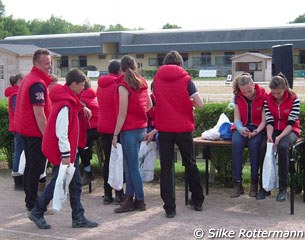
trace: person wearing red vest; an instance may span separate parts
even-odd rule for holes
[[[46,49],[37,49],[33,55],[33,66],[31,72],[24,77],[18,91],[18,96],[16,104],[16,110],[15,114],[19,118],[15,118],[15,128],[16,132],[22,135],[23,144],[26,160],[26,164],[24,174],[25,201],[27,209],[30,211],[33,207],[37,199],[38,191],[38,186],[40,179],[40,175],[45,172],[46,159],[41,150],[42,138],[51,106],[49,98],[49,93],[48,86],[54,81],[50,78],[49,74],[51,67],[52,60],[51,59],[51,52]]]
[[[93,141],[99,139],[99,134],[97,131],[97,125],[98,121],[99,111],[98,103],[95,90],[91,89],[91,84],[88,78],[85,83],[85,88],[80,94],[80,100],[87,108],[91,110],[92,115],[90,119],[85,117],[80,119],[80,124],[82,120],[82,124],[85,129],[86,138],[86,142],[84,147],[79,147],[79,151],[78,153],[81,159],[81,163],[83,171],[82,186],[88,185],[93,179],[94,181],[94,176],[91,169],[90,161],[92,158],[92,147]]]
[[[176,51],[172,51],[167,53],[163,61],[163,65],[158,70],[154,78],[154,91],[156,104],[155,107],[155,128],[158,130],[159,136],[158,135],[161,170],[160,177],[160,183],[161,197],[164,202],[163,207],[166,213],[166,218],[173,218],[176,214],[176,208],[172,166],[174,157],[174,145],[177,145],[181,153],[183,165],[186,167],[187,179],[192,195],[189,204],[197,211],[202,211],[202,206],[204,198],[200,175],[195,159],[193,139],[194,122],[193,107],[203,107],[203,103],[195,86],[191,79],[190,75],[183,69],[183,57]]]
[[[146,205],[144,199],[144,193],[143,184],[139,168],[139,150],[141,141],[143,140],[146,133],[147,119],[146,113],[152,106],[151,100],[148,94],[148,86],[145,79],[136,72],[136,60],[130,56],[126,55],[121,60],[121,70],[125,73],[118,78],[120,82],[117,89],[116,95],[118,110],[117,119],[114,131],[112,144],[116,148],[118,141],[118,137],[119,133],[123,152],[123,158],[126,182],[126,196],[120,207],[114,210],[115,213],[119,213],[136,210],[142,211],[146,211]]]
[[[279,191],[276,197],[276,201],[282,202],[287,200],[288,173],[289,157],[289,149],[296,141],[300,135],[300,122],[299,118],[300,108],[300,101],[296,94],[290,89],[286,77],[281,73],[272,78],[269,84],[269,87],[271,91],[267,96],[264,105],[266,116],[266,123],[267,139],[263,143],[261,152],[266,153],[267,142],[273,142],[278,155],[278,165],[279,187]],[[261,167],[263,164],[262,160]]]
[[[11,76],[9,80],[11,85],[11,86],[5,89],[5,96],[8,97],[8,101],[9,123],[9,131],[13,134],[14,142],[14,154],[12,168],[13,168],[12,173],[12,174],[14,181],[14,186],[15,190],[22,190],[24,189],[23,180],[23,174],[22,174],[18,172],[21,153],[22,155],[23,147],[22,142],[21,135],[15,131],[14,119],[15,117],[15,112],[17,96],[18,89],[22,79],[24,78],[24,74],[18,74],[14,76]]]
[[[85,211],[81,202],[81,177],[79,168],[78,157],[76,159],[79,133],[79,122],[78,115],[79,111],[83,111],[84,106],[80,101],[77,95],[83,90],[86,76],[83,72],[78,69],[72,69],[67,73],[66,80],[66,84],[64,85],[56,84],[50,91],[50,98],[53,104],[51,113],[46,126],[42,142],[42,151],[49,161],[53,166],[53,172],[52,177],[44,192],[39,197],[34,207],[31,211],[29,217],[40,229],[47,229],[51,228],[44,218],[44,214],[47,210],[47,206],[52,199],[59,170],[61,164],[66,165],[73,164],[75,168],[75,172],[69,185],[69,194],[70,204],[72,211],[72,228],[92,228],[98,226],[98,224],[87,219],[84,215]]]
[[[247,144],[250,153],[251,175],[251,184],[249,194],[250,197],[256,197],[258,193],[258,186],[259,178],[258,180],[259,158],[259,151],[265,131],[265,113],[263,108],[266,92],[264,88],[253,82],[252,76],[248,73],[242,73],[234,79],[233,85],[234,101],[234,124],[232,127],[233,132],[232,137],[232,156],[233,162],[234,184],[234,188],[230,196],[232,198],[238,197],[245,192],[242,185],[242,177],[243,155],[244,150]]]
[[[117,118],[117,116],[114,97],[117,90],[118,78],[121,73],[120,64],[120,60],[112,60],[108,66],[109,75],[100,76],[98,80],[97,97],[100,111],[99,116],[97,129],[101,136],[102,145],[104,154],[103,171],[103,187],[104,189],[103,204],[107,205],[113,202],[116,204],[120,204],[122,202],[124,195],[123,189],[121,190],[115,190],[115,198],[112,197],[112,187],[108,184],[109,170],[109,165],[110,157],[113,135],[116,122],[112,120]]]

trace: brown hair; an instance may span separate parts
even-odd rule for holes
[[[250,74],[246,72],[245,72],[241,74],[236,77],[233,82],[233,94],[238,94],[236,93],[240,90],[240,86],[243,86],[250,83],[252,86],[254,83],[254,82],[252,78],[251,74]]]
[[[126,55],[122,57],[120,62],[122,71],[125,73],[125,78],[124,78],[127,83],[132,89],[137,90],[143,85],[143,81],[144,81],[143,77],[139,74],[137,73],[136,68],[136,62],[134,58],[128,55]]]
[[[12,86],[13,86],[20,80],[24,78],[24,74],[20,73],[19,74],[10,76],[9,81],[11,85]]]
[[[51,55],[51,53],[48,49],[44,48],[40,48],[42,49],[38,49],[34,52],[33,57],[33,64],[36,64],[34,63],[40,60],[40,56],[43,55],[47,55],[47,56]]]
[[[180,56],[179,52],[175,51],[171,51],[167,53],[163,60],[163,65],[176,65],[182,67],[183,65],[183,59],[181,55]]]
[[[287,90],[290,97],[291,96],[295,94],[292,89],[290,89],[287,78],[286,77],[283,73],[280,72],[278,75],[272,77],[272,78],[269,84],[269,88],[272,89],[278,89]]]

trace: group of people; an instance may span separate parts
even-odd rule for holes
[[[33,66],[29,74],[22,76],[21,84],[13,79],[11,85],[12,92],[8,93],[10,114],[10,129],[14,134],[15,141],[20,137],[25,155],[26,163],[23,180],[25,195],[25,205],[29,212],[29,217],[40,229],[48,229],[52,227],[45,220],[44,215],[53,196],[56,181],[61,165],[74,165],[75,171],[69,189],[70,205],[72,209],[72,228],[90,228],[98,226],[97,222],[91,221],[85,217],[85,211],[81,202],[81,188],[85,180],[82,181],[79,166],[79,157],[83,163],[88,182],[92,180],[90,165],[92,141],[100,137],[105,157],[103,172],[104,184],[104,196],[103,201],[105,205],[114,202],[121,205],[113,211],[119,213],[137,210],[145,212],[146,208],[143,185],[139,169],[138,155],[141,141],[150,141],[158,137],[161,166],[160,186],[166,217],[171,218],[176,215],[176,209],[172,165],[175,143],[179,147],[186,170],[189,184],[192,194],[189,202],[195,211],[201,211],[204,198],[199,172],[195,160],[193,140],[194,120],[193,111],[194,107],[202,107],[203,103],[196,88],[189,75],[183,68],[183,57],[176,51],[171,51],[165,56],[163,64],[158,71],[154,80],[154,91],[150,95],[146,80],[137,71],[137,64],[134,58],[128,55],[123,56],[120,60],[111,61],[108,68],[109,74],[98,79],[98,87],[96,93],[90,86],[90,82],[83,72],[78,69],[72,69],[67,73],[65,85],[55,83],[50,73],[52,61],[51,51],[45,49],[37,49],[33,55]],[[109,172],[109,164],[111,148],[116,147],[118,143],[122,144],[126,190],[115,191],[113,198],[111,186],[107,183]],[[38,196],[38,188],[40,177],[45,171],[47,160],[52,166],[52,176],[43,192]],[[20,151],[15,143],[15,158],[20,157]],[[19,172],[14,166],[13,173]]]
[[[258,200],[265,199],[271,192],[265,190],[262,185],[262,179],[263,163],[268,142],[274,143],[273,147],[277,153],[278,157],[279,190],[275,201],[283,202],[287,199],[288,171],[289,158],[288,160],[289,149],[296,141],[300,135],[300,124],[299,120],[300,106],[300,101],[297,96],[290,88],[286,77],[281,73],[275,76],[273,76],[269,84],[270,91],[268,94],[265,89],[254,82],[249,73],[243,73],[236,78],[233,83],[235,108],[234,109],[234,120],[232,140],[232,155],[234,176],[234,188],[231,195],[232,199],[238,197],[244,193],[242,182],[242,176],[243,154],[245,147],[248,147],[250,155],[251,177],[251,182],[249,196],[254,197]]]

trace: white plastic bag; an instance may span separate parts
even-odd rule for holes
[[[277,165],[276,167],[275,157],[274,154],[273,143],[269,142],[267,142],[267,147],[263,165],[262,182],[263,187],[266,191],[270,191],[274,189],[278,188]]]
[[[147,142],[146,141],[142,141],[140,146],[139,155],[139,166],[140,172],[142,179],[143,182],[147,182],[152,181],[154,177],[154,173],[155,163],[157,155],[157,147],[156,142],[152,141],[147,144]]]
[[[20,156],[20,159],[18,169],[18,173],[22,175],[24,174],[25,167],[26,161],[25,154],[24,150],[23,150]]]
[[[52,206],[54,210],[59,211],[62,209],[65,204],[69,190],[69,185],[73,177],[75,170],[75,168],[73,164],[67,165],[60,164],[59,170],[55,185],[52,203]]]
[[[227,117],[225,113],[222,113],[219,118],[216,125],[211,129],[207,130],[206,131],[202,133],[201,137],[203,138],[201,139],[214,140],[219,140],[220,138],[220,136],[219,129],[222,124],[226,122],[230,123],[230,121],[228,117]]]
[[[116,190],[121,190],[123,187],[123,156],[122,147],[120,143],[117,143],[117,147],[116,148],[112,145],[110,157],[109,168],[108,184],[113,188]]]

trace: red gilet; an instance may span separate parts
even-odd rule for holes
[[[15,132],[15,128],[14,121],[15,114],[14,110],[12,106],[12,100],[14,96],[17,96],[18,88],[19,88],[18,85],[14,85],[14,86],[7,87],[5,90],[5,96],[8,97],[8,103],[9,121],[9,131],[11,132]]]
[[[129,93],[128,100],[128,104],[127,115],[121,131],[132,130],[144,128],[148,127],[147,126],[147,118],[146,113],[148,94],[148,87],[146,82],[144,78],[142,80],[143,85],[138,90],[138,91],[133,90],[125,81],[124,79],[124,75],[122,75],[118,78],[123,79],[118,85],[118,87],[121,86],[125,86]],[[117,108],[118,110],[119,102],[119,96],[118,91],[116,92],[117,98]]]
[[[192,132],[194,129],[194,124],[193,107],[188,91],[188,84],[191,78],[185,70],[181,67],[174,65],[165,65],[160,67],[156,74],[154,78],[154,92],[156,100],[155,113],[155,126],[159,131],[168,132],[178,133],[185,132]]]
[[[262,113],[264,102],[266,95],[266,90],[262,87],[255,83],[254,86],[255,86],[256,94],[255,98],[252,100],[251,113],[251,123],[257,126],[261,123],[262,117]],[[244,127],[248,122],[248,106],[247,101],[240,91],[239,90],[236,96],[236,102],[238,106],[240,114],[241,121]]]
[[[108,134],[113,134],[114,132],[115,127],[116,123],[117,115],[115,103],[115,94],[117,89],[118,79],[118,75],[110,73],[109,75],[101,76],[98,80],[97,96],[100,113],[99,114],[98,124],[97,128],[98,132]]]
[[[87,119],[86,123],[86,126],[87,130],[95,128],[97,128],[99,112],[99,108],[97,99],[96,94],[96,92],[91,88],[87,88],[80,93],[80,101],[84,103],[86,107],[90,109],[92,113],[92,116],[89,121]]]
[[[285,91],[283,100],[280,104],[276,103],[275,99],[271,93],[267,94],[266,99],[270,112],[274,118],[274,130],[276,130],[283,131],[287,125],[289,115],[291,111],[292,107],[292,105],[296,97],[294,94],[290,98],[288,92],[289,91]],[[292,127],[292,131],[294,131],[299,137],[300,135],[300,123],[299,118],[298,118]]]
[[[42,138],[42,134],[39,129],[34,115],[33,106],[30,99],[30,94],[29,94],[31,86],[36,83],[42,83],[45,89],[44,101],[45,99],[44,112],[47,118],[48,118],[51,109],[51,105],[48,92],[49,92],[48,87],[53,80],[46,74],[39,69],[35,67],[33,67],[30,73],[25,76],[19,88],[15,114],[18,116],[15,120],[15,124],[16,130],[19,134],[24,135],[29,137],[33,137]]]
[[[83,104],[80,102],[78,97],[72,91],[67,85],[61,86],[63,85],[58,84],[52,88],[50,92],[50,97],[53,103],[52,110],[48,120],[47,124],[42,141],[42,150],[48,161],[54,165],[59,165],[61,161],[61,153],[59,147],[58,139],[56,135],[56,121],[58,114],[63,107],[69,107],[69,116],[68,137],[70,145],[71,163],[75,161],[79,130],[79,125],[78,112],[83,108]]]

